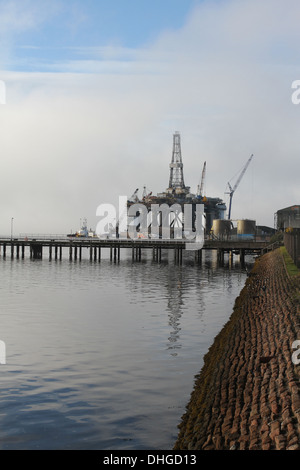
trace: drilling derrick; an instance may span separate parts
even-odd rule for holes
[[[173,147],[172,160],[170,164],[170,171],[169,188],[169,192],[179,190],[183,190],[185,189],[183,173],[183,166],[181,153],[181,149],[180,136],[179,132],[175,132],[173,136]]]
[[[221,199],[203,196],[203,188],[206,166],[205,161],[202,174],[201,187],[199,184],[199,189],[197,194],[191,193],[190,186],[186,186],[184,182],[182,157],[181,152],[181,141],[179,132],[173,133],[173,144],[172,159],[169,166],[170,170],[169,179],[169,187],[164,191],[159,193],[155,196],[150,193],[144,188],[142,203],[146,206],[149,213],[152,209],[152,203],[160,206],[167,205],[171,206],[179,204],[182,208],[182,213],[184,213],[185,205],[188,204],[192,206],[192,223],[194,228],[196,209],[197,204],[203,204],[204,206],[206,232],[209,233],[214,219],[220,219],[224,218],[224,214],[226,207]],[[174,235],[175,220],[170,220],[170,235],[172,239]],[[128,207],[135,203],[135,193],[127,203]],[[159,237],[162,233],[161,219],[159,220]],[[184,215],[182,215],[182,222],[184,227]]]

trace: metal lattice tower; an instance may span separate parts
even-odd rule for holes
[[[179,188],[184,189],[185,187],[184,183],[183,170],[183,166],[181,152],[180,133],[176,131],[173,137],[173,147],[172,160],[170,164],[170,173],[169,188],[175,189]]]

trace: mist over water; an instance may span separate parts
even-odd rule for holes
[[[163,252],[161,263],[153,262],[150,253],[143,253],[141,262],[132,262],[131,251],[122,250],[120,263],[110,262],[108,254],[99,262],[62,260],[58,261],[40,260],[0,258],[0,275],[1,319],[0,338],[6,345],[6,365],[0,365],[1,382],[0,421],[0,449],[146,449],[156,450],[172,448],[177,436],[177,429],[194,385],[194,377],[201,369],[204,356],[216,336],[231,315],[234,302],[245,282],[246,273],[236,257],[231,265],[226,259],[223,267],[218,266],[215,254],[207,251],[203,255],[202,266],[195,263],[194,254],[185,252],[182,266],[174,264],[173,253]]]

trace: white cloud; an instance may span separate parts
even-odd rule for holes
[[[2,69],[8,66],[13,61],[14,55],[13,51],[18,39],[22,34],[42,28],[46,22],[60,11],[62,6],[60,0],[44,0],[41,2],[34,0],[0,0],[0,66]]]
[[[226,2],[206,2],[195,10],[182,30],[162,34],[154,44],[138,50],[100,46],[90,50],[77,50],[78,60],[55,64],[69,73],[20,74],[7,72],[3,77],[7,86],[7,105],[0,107],[2,161],[0,194],[3,205],[0,232],[9,231],[10,217],[14,217],[15,231],[69,231],[85,215],[94,227],[97,204],[116,201],[118,195],[131,194],[137,186],[141,190],[144,184],[155,193],[167,188],[172,147],[172,133],[181,131],[185,181],[195,190],[201,176],[203,161],[207,161],[206,194],[223,198],[227,183],[246,162],[252,152],[255,157],[234,196],[232,217],[253,217],[261,224],[272,224],[275,210],[298,202],[299,173],[298,136],[300,108],[291,103],[291,81],[300,78],[300,70],[297,50],[299,5],[292,0],[287,7],[284,1],[231,1]]]
[[[1,13],[0,18],[0,38],[6,42],[13,40],[21,33],[40,28],[48,20],[62,10],[62,4],[60,0],[43,0],[43,2],[39,2],[35,0],[0,0],[0,9]]]

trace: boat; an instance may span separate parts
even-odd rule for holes
[[[87,224],[87,219],[85,219],[84,218],[83,223],[80,229],[74,233],[67,234],[67,237],[86,238],[93,238],[97,236],[95,232],[90,228],[88,231]]]

